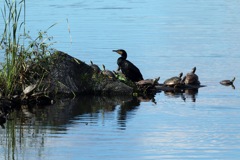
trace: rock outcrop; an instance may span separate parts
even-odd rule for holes
[[[79,95],[83,94],[100,95],[132,95],[133,89],[125,84],[116,79],[112,79],[104,75],[95,73],[93,69],[87,64],[82,61],[71,56],[63,52],[58,51],[52,55],[51,54],[50,60],[50,64],[48,75],[44,79],[44,83],[49,83],[48,92],[52,94],[62,95],[73,95],[71,94]]]

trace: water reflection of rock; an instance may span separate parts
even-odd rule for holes
[[[166,96],[176,98],[180,98],[184,101],[188,100],[186,99],[191,99],[192,102],[195,102],[196,101],[196,97],[198,93],[198,89],[186,89],[184,90],[170,91],[166,91],[164,92]]]
[[[16,114],[18,119],[21,120],[17,123],[22,123],[31,125],[35,125],[37,121],[39,126],[48,126],[49,129],[58,131],[56,130],[60,129],[62,131],[67,130],[67,127],[61,127],[73,123],[77,123],[73,120],[80,120],[79,122],[85,125],[89,125],[91,123],[97,123],[99,118],[99,114],[104,114],[108,112],[113,112],[117,109],[118,116],[117,117],[117,122],[120,126],[120,128],[124,128],[126,126],[126,122],[127,118],[131,111],[133,111],[140,105],[140,101],[136,98],[128,97],[114,97],[92,96],[83,96],[75,99],[64,99],[57,101],[54,105],[42,107],[38,106],[31,107],[27,106],[22,106],[19,113]],[[60,127],[53,127],[55,126],[62,126]],[[82,117],[81,115],[87,115]]]

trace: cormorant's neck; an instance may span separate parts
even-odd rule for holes
[[[126,60],[125,58],[121,57],[119,57],[117,61],[117,64],[120,65]]]
[[[125,61],[127,58],[127,54],[126,53],[122,53],[121,55],[121,59],[122,57]]]

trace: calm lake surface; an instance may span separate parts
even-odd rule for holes
[[[138,66],[145,78],[154,78],[160,76],[160,83],[170,77],[175,76],[182,72],[186,75],[195,65],[202,85],[207,85],[194,93],[187,92],[177,95],[168,94],[163,92],[157,93],[153,99],[117,97],[80,97],[71,101],[63,100],[52,106],[28,108],[24,106],[11,115],[11,119],[5,125],[5,129],[0,129],[0,159],[7,160],[29,160],[36,159],[40,160],[91,159],[209,159],[239,159],[240,155],[240,55],[240,0],[161,0],[124,0],[120,1],[114,0],[70,0],[66,1],[52,0],[32,0],[27,2],[26,30],[34,37],[40,30],[44,31],[54,23],[58,23],[48,31],[48,36],[53,36],[56,43],[53,47],[63,51],[87,63],[91,60],[98,65],[104,64],[109,71],[117,69],[116,61],[119,56],[111,50],[122,48],[128,52],[128,59]],[[219,81],[226,79],[231,79],[236,76],[235,89],[220,85]],[[1,29],[4,20],[0,19]]]

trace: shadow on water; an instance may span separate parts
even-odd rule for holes
[[[236,88],[234,84],[229,84],[231,85],[222,85],[228,87],[232,87],[233,90],[237,89]]]
[[[48,106],[31,106],[23,105],[10,114],[7,125],[11,123],[15,125],[22,126],[22,125],[26,126],[36,126],[36,125],[44,127],[53,130],[59,129],[60,131],[67,130],[65,127],[72,124],[77,119],[80,117],[84,117],[89,120],[90,119],[99,119],[99,113],[109,113],[117,111],[118,115],[118,121],[120,126],[124,127],[127,120],[127,116],[132,111],[136,110],[139,105],[141,101],[149,101],[152,99],[145,97],[115,97],[93,96],[82,96],[74,99],[64,99],[58,100],[55,104]],[[81,119],[81,120],[86,122],[86,124],[89,123],[87,120]]]
[[[54,105],[42,107],[37,106],[31,107],[26,106],[22,106],[19,112],[18,116],[23,115],[17,118],[24,119],[35,119],[40,122],[44,126],[65,126],[72,123],[76,118],[77,120],[79,116],[84,115],[83,117],[91,117],[91,119],[98,118],[98,113],[106,113],[115,111],[117,106],[121,106],[119,108],[118,116],[118,120],[125,123],[128,112],[137,109],[136,107],[140,105],[140,101],[136,98],[128,97],[110,97],[86,96],[82,96],[75,99],[64,99],[57,101]]]
[[[118,121],[121,128],[124,128],[127,119],[127,115],[133,111],[137,109],[141,102],[150,102],[156,104],[155,98],[155,94],[148,95],[144,95],[137,97],[126,96],[116,97],[92,96],[81,96],[74,99],[61,99],[57,101],[54,105],[47,106],[41,107],[43,106],[31,106],[23,105],[15,111],[16,113],[11,115],[17,115],[10,118],[11,119],[17,119],[16,124],[19,125],[22,123],[30,125],[35,125],[35,122],[37,122],[43,126],[47,126],[51,129],[51,126],[62,126],[73,123],[76,118],[81,115],[86,115],[83,117],[89,117],[93,118],[98,119],[99,113],[105,113],[114,112],[116,109],[118,113]],[[184,89],[186,90],[168,91],[164,92],[165,96],[173,98],[180,98],[184,101],[191,98],[192,102],[196,102],[196,97],[198,93],[198,89]],[[7,121],[2,121],[0,118],[2,128],[5,129],[4,123]]]
[[[164,92],[165,96],[171,97],[174,98],[181,98],[185,103],[187,99],[189,99],[193,102],[196,102],[196,98],[198,93],[198,89],[184,89],[186,90],[176,91],[166,91]]]
[[[117,128],[121,130],[126,129],[126,125],[127,121],[133,114],[140,104],[140,100],[136,97],[135,98],[129,97],[105,97],[87,96],[83,96],[75,99],[64,99],[57,101],[54,105],[41,107],[42,106],[35,106],[31,107],[27,106],[22,106],[10,114],[9,119],[5,125],[6,125],[5,129],[0,129],[0,136],[1,134],[0,143],[5,147],[0,148],[0,152],[5,153],[0,158],[15,159],[19,151],[23,152],[23,154],[28,154],[24,151],[27,151],[27,146],[35,146],[40,154],[45,147],[45,144],[49,136],[57,138],[63,135],[68,133],[69,128],[76,123],[78,123],[82,126],[87,126],[95,125],[99,119],[99,115],[104,114],[109,114],[114,115],[114,113],[117,113],[116,119],[116,124]]]
[[[54,138],[59,138],[70,132],[71,126],[77,125],[89,127],[102,125],[100,121],[108,121],[103,123],[108,123],[109,117],[111,118],[111,123],[114,122],[118,130],[125,130],[127,127],[127,122],[135,116],[139,106],[140,106],[141,102],[149,102],[156,103],[153,95],[149,96],[133,97],[121,97],[87,96],[83,96],[72,99],[62,99],[57,101],[54,105],[46,106],[25,106],[23,105],[19,108],[11,113],[4,129],[0,129],[0,144],[3,144],[3,152],[0,147],[0,152],[4,153],[2,158],[14,159],[20,153],[16,152],[21,150],[21,154],[27,155],[29,145],[30,146],[34,146],[39,154],[44,151],[46,142],[48,141],[49,137]],[[195,101],[198,90],[186,90],[180,93],[175,92],[169,93],[165,92],[165,95],[177,98],[181,97],[184,101],[189,98],[193,101]]]
[[[132,98],[134,99],[130,99],[124,102],[120,105],[120,108],[118,114],[118,123],[120,124],[118,124],[120,128],[118,129],[126,129],[126,123],[127,117],[129,113],[130,112],[136,110],[140,104],[140,100],[135,97]]]

